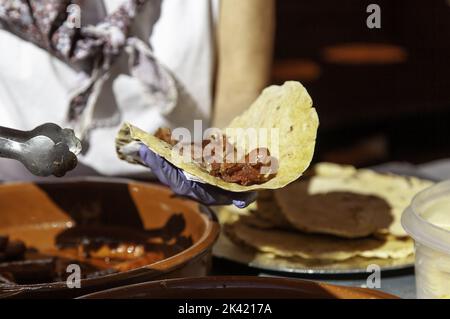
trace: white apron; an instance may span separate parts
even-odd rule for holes
[[[139,36],[149,40],[156,58],[172,72],[181,87],[176,106],[169,110],[164,110],[151,103],[152,98],[136,79],[126,75],[120,75],[111,85],[112,91],[105,89],[95,109],[93,119],[112,118],[120,119],[115,123],[93,129],[89,136],[89,150],[80,157],[80,167],[69,175],[131,175],[148,173],[147,169],[122,162],[116,157],[114,141],[121,122],[128,121],[148,131],[153,131],[162,126],[191,128],[195,119],[205,120],[207,125],[211,114],[214,71],[214,30],[218,13],[218,0],[162,0],[153,0],[139,16]],[[45,122],[52,122],[64,126],[69,98],[79,83],[79,75],[64,63],[52,57],[45,51],[3,30],[0,30],[0,125],[23,130],[31,129]],[[84,18],[93,24],[121,4],[121,0],[86,0],[81,12],[89,15]],[[35,179],[21,164],[11,160],[0,159],[0,180],[26,180]]]

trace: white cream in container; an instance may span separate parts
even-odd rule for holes
[[[437,184],[423,191],[416,195],[411,204],[405,211],[402,217],[402,224],[407,233],[415,240],[416,253],[415,262],[416,286],[417,298],[450,298],[450,181],[445,181]]]

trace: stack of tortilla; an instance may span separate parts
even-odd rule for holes
[[[371,170],[326,163],[316,164],[310,174],[284,188],[260,192],[256,205],[243,214],[230,213],[229,209],[220,210],[220,219],[225,224],[224,232],[235,248],[242,247],[253,253],[252,257],[257,264],[277,264],[287,267],[339,269],[348,269],[363,268],[375,263],[380,266],[394,266],[412,263],[414,248],[412,239],[407,236],[400,223],[400,218],[403,211],[409,204],[413,196],[425,188],[431,186],[431,182],[409,177],[377,173]]]

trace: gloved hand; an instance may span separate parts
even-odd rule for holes
[[[176,194],[190,197],[207,205],[228,205],[232,204],[239,208],[244,208],[256,199],[256,192],[233,192],[224,190],[218,187],[190,180],[184,175],[182,170],[176,167],[166,160],[151,150],[147,146],[142,145],[139,150],[139,155],[142,160],[152,171],[160,181],[162,183],[170,187]]]

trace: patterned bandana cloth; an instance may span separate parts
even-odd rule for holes
[[[0,0],[0,27],[15,34],[23,39],[31,42],[72,66],[75,70],[89,74],[87,78],[80,84],[78,89],[72,95],[67,116],[67,123],[74,127],[77,133],[84,137],[92,127],[117,124],[111,123],[111,119],[102,122],[93,120],[93,111],[106,81],[113,76],[111,70],[121,54],[125,52],[128,56],[128,70],[122,71],[139,79],[147,88],[150,92],[154,92],[166,111],[172,109],[176,103],[177,97],[176,83],[171,73],[156,60],[149,45],[137,38],[130,36],[130,28],[137,15],[149,0],[125,0],[121,6],[96,25],[81,26],[76,24],[72,9],[80,8],[82,0]],[[112,122],[118,122],[116,117]]]

